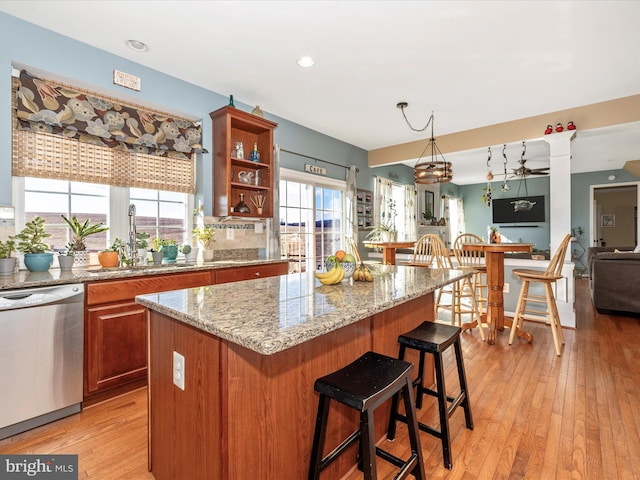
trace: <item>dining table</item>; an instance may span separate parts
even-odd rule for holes
[[[490,329],[487,339],[487,343],[493,345],[496,339],[496,330],[503,330],[505,325],[512,328],[514,320],[504,316],[504,257],[506,252],[531,252],[534,244],[526,243],[466,243],[461,247],[465,250],[484,252],[486,264],[487,286],[488,290],[487,299],[487,310],[483,316]],[[520,337],[525,338],[530,344],[533,340],[533,335],[518,328],[516,334]],[[463,330],[473,328],[478,325],[478,321],[474,320],[461,326]]]
[[[382,263],[386,265],[396,265],[396,250],[399,248],[413,248],[415,245],[415,241],[405,241],[401,242],[397,241],[391,242],[386,242],[377,241],[373,242],[364,242],[365,248],[376,248],[382,250]]]

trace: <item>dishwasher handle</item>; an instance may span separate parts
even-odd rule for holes
[[[76,301],[83,302],[84,284],[69,284],[55,286],[34,288],[28,288],[2,292],[0,294],[0,311],[7,310],[12,310],[37,306],[71,302]]]

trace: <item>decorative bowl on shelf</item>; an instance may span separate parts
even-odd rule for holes
[[[346,279],[350,278],[353,274],[355,270],[356,264],[355,262],[341,262],[340,265],[341,265],[345,272],[343,279]],[[331,262],[327,261],[325,264],[326,271],[328,271],[333,267],[334,263],[335,262]]]

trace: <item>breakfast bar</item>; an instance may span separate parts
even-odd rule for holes
[[[391,356],[398,355],[397,337],[424,321],[434,319],[433,291],[470,274],[460,270],[444,270],[397,266],[376,266],[373,282],[353,282],[352,278],[337,285],[321,285],[310,272],[138,296],[135,301],[149,308],[149,468],[157,480],[200,479],[252,479],[271,480],[306,478],[309,462],[318,397],[313,388],[315,379],[344,366],[370,350]],[[357,415],[350,409],[331,405],[332,427],[327,433],[327,448],[333,448],[339,440],[350,434],[357,424]],[[351,455],[343,455],[326,470],[325,478],[341,478],[356,466],[355,448]],[[376,438],[383,438],[389,411],[389,406],[376,410]],[[174,351],[184,359],[176,375]]]

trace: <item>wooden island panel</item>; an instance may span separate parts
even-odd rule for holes
[[[367,351],[373,350],[393,356],[397,355],[397,336],[426,320],[433,320],[433,294],[430,293],[301,344],[271,355],[264,355],[198,330],[155,311],[150,311],[150,468],[157,480],[201,479],[212,478],[225,480],[246,479],[274,480],[307,478],[318,396],[313,389],[315,379],[343,367]],[[358,420],[357,412],[332,402],[327,438],[327,452],[356,428]],[[354,467],[356,460],[355,445],[351,454],[344,455],[324,472],[326,478],[340,478]],[[177,351],[185,356],[185,391],[173,386],[171,351]],[[381,438],[385,435],[389,404],[376,410],[376,436]]]

